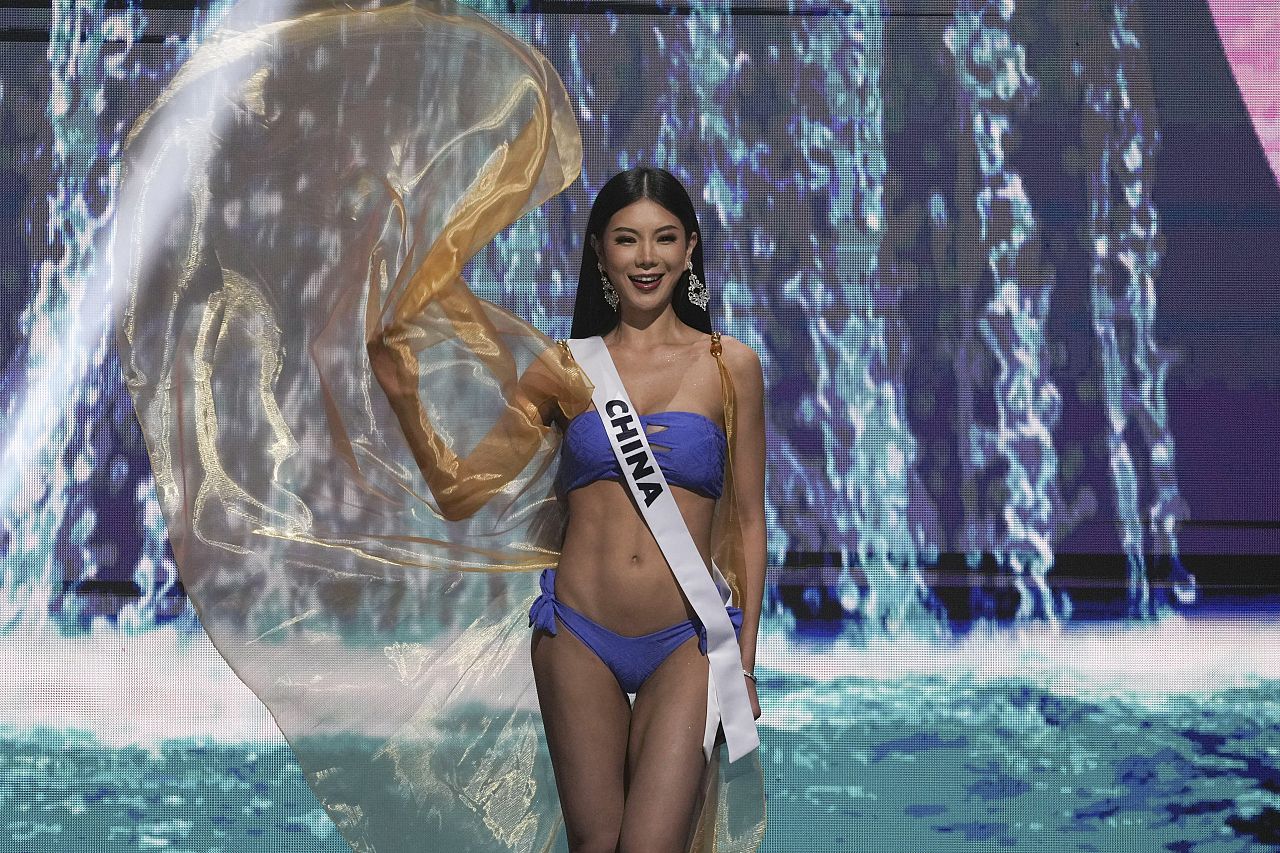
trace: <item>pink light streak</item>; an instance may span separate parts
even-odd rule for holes
[[[1252,121],[1273,172],[1280,180],[1280,82],[1280,19],[1280,4],[1274,0],[1209,0],[1209,5],[1238,85],[1251,115]]]

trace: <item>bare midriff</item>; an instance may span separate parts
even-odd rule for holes
[[[661,551],[627,492],[624,482],[600,480],[568,493],[569,520],[556,577],[556,597],[568,606],[621,635],[638,636],[659,630],[695,616]],[[710,564],[711,529],[715,500],[674,486],[672,493],[704,562]]]

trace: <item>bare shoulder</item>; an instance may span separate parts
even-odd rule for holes
[[[763,383],[761,362],[756,352],[750,347],[730,335],[722,334],[720,338],[723,356],[736,385],[751,387],[760,387]]]

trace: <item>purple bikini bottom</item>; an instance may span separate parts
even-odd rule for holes
[[[633,637],[620,635],[602,626],[556,599],[554,592],[555,570],[547,569],[542,572],[540,580],[541,595],[533,602],[529,612],[530,625],[553,636],[557,634],[557,619],[610,669],[624,692],[634,695],[647,679],[673,651],[694,635],[699,636],[699,650],[706,656],[706,633],[701,621],[695,618],[678,623],[649,634]],[[743,615],[739,608],[730,605],[726,609],[736,633],[740,633]]]

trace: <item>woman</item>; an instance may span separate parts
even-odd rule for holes
[[[584,431],[593,388],[568,352],[519,319],[474,295],[460,275],[464,265],[506,225],[569,185],[579,173],[580,139],[567,96],[547,59],[478,15],[444,0],[396,0],[360,5],[310,0],[290,6],[252,2],[237,6],[130,131],[119,197],[115,276],[121,291],[119,354],[147,444],[175,560],[202,625],[233,670],[269,707],[327,813],[354,848],[380,851],[439,849],[482,852],[548,850],[562,827],[539,738],[527,628],[539,570],[560,566],[561,602],[622,635],[670,626],[689,617],[642,529],[618,482],[590,482],[555,496],[560,430]],[[640,413],[680,409],[733,437],[720,501],[673,482],[682,515],[704,555],[715,557],[743,609],[741,670],[752,664],[764,549],[759,517],[759,369],[747,349],[725,338],[718,360],[705,333],[677,319],[688,309],[680,257],[701,273],[696,222],[668,200],[679,226],[657,233],[653,209],[632,199],[611,209],[598,228],[598,257],[617,287],[621,321],[608,337]],[[692,640],[675,651],[638,691],[634,713],[594,661],[565,676],[583,651],[570,631],[538,631],[534,658],[573,845],[633,841],[655,809],[671,810],[652,826],[684,843],[703,761],[696,749],[669,761],[658,748],[710,704],[689,685],[708,668]],[[754,850],[763,832],[761,776],[755,756],[722,767],[715,755],[695,847],[707,850]],[[599,722],[577,716],[575,686],[612,706],[612,738],[637,738],[632,762],[609,764],[614,817],[597,825],[593,797],[606,783],[566,731]],[[610,234],[610,224],[625,208],[636,242]],[[626,277],[639,268],[662,272],[658,282]],[[602,517],[617,533],[591,535]]]
[[[597,634],[555,630],[552,620],[541,621],[532,641],[532,657],[540,704],[572,851],[685,850],[706,765],[701,747],[707,698],[707,668],[691,621],[696,618],[620,476],[595,411],[587,411],[566,424],[559,478],[568,500],[568,521],[560,564],[554,575],[554,598],[601,629],[633,638],[688,624],[675,648],[625,683],[586,641]],[[741,660],[754,718],[760,714],[752,671],[763,584],[765,546],[763,385],[759,360],[749,348],[730,337],[711,335],[704,288],[701,307],[690,301],[691,281],[702,282],[700,234],[690,198],[672,175],[659,169],[634,169],[616,176],[602,188],[589,218],[574,323],[574,337],[602,334],[637,411],[645,413],[651,443],[668,449],[657,455],[704,562],[709,562],[713,508],[721,492],[726,459],[718,359],[724,358],[737,393],[739,419],[732,460],[748,560],[742,583]],[[623,646],[619,650],[634,657],[646,651]],[[625,692],[636,694],[629,706]]]
[[[708,675],[701,625],[623,478],[595,409],[568,417],[558,403],[574,394],[555,394],[553,381],[535,366],[524,384],[550,390],[536,403],[545,423],[558,425],[564,434],[557,485],[569,507],[559,568],[544,572],[541,595],[531,609],[533,669],[571,851],[686,850],[708,766],[703,751]],[[742,672],[754,719],[760,714],[752,671],[763,586],[765,552],[763,383],[759,359],[745,344],[711,332],[696,215],[687,192],[668,171],[638,167],[617,175],[603,186],[589,217],[573,325],[575,339],[601,333],[650,438],[705,567],[710,562],[713,514],[723,490],[726,464],[731,465],[746,560],[739,579],[741,608],[728,608],[738,624]],[[417,371],[403,344],[407,331],[393,327],[369,344],[370,362],[433,491],[448,511],[461,517],[475,509],[459,485],[479,476],[501,473],[445,451],[417,397]],[[724,385],[737,397],[735,446],[726,446]],[[522,467],[536,443],[513,438],[519,461],[506,470]]]

